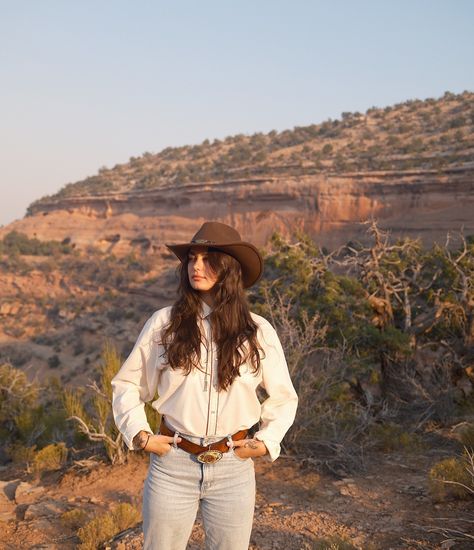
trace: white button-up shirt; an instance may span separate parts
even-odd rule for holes
[[[151,431],[144,409],[145,402],[152,401],[158,391],[158,398],[152,403],[152,407],[167,418],[167,423],[184,437],[188,435],[200,437],[211,436],[225,437],[260,422],[260,428],[254,437],[264,442],[268,450],[270,460],[275,460],[280,455],[280,443],[295,418],[298,398],[290,378],[282,346],[275,330],[267,320],[254,313],[250,314],[258,326],[257,338],[265,353],[259,374],[254,374],[250,366],[245,363],[240,367],[240,376],[236,377],[227,390],[219,390],[217,386],[217,351],[212,338],[210,322],[208,318],[211,308],[202,300],[201,327],[204,338],[201,348],[200,368],[194,368],[189,375],[184,375],[182,371],[173,369],[165,362],[163,345],[160,340],[161,330],[170,318],[171,306],[156,311],[145,324],[130,354],[112,381],[113,393],[113,411],[115,422],[129,448],[133,449],[132,439],[140,430]],[[264,388],[268,396],[262,404],[259,400],[255,391],[259,385]]]

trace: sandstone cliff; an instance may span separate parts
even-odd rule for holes
[[[185,242],[205,219],[214,219],[233,225],[247,238],[263,246],[274,229],[286,234],[298,226],[319,240],[322,245],[333,247],[348,240],[364,238],[366,220],[375,218],[395,235],[421,236],[428,244],[434,240],[444,241],[447,231],[464,229],[465,234],[474,234],[474,169],[465,168],[454,171],[430,171],[380,172],[334,175],[323,174],[294,177],[275,177],[200,183],[163,187],[159,189],[53,199],[33,208],[31,215],[4,228],[3,233],[14,229],[43,240],[68,240],[82,248],[90,244],[121,255],[133,249],[162,251],[164,242]]]
[[[274,229],[286,233],[296,228],[304,229],[324,245],[331,248],[346,241],[364,237],[365,221],[376,218],[380,226],[400,236],[422,237],[426,244],[445,240],[447,232],[463,229],[465,234],[474,234],[474,93],[455,95],[447,92],[441,99],[414,100],[381,109],[372,108],[365,113],[343,113],[341,119],[269,134],[239,135],[197,145],[166,149],[157,154],[145,153],[125,164],[99,170],[98,174],[82,181],[68,184],[55,195],[37,200],[30,206],[26,217],[0,229],[0,238],[13,229],[41,239],[68,240],[81,248],[91,245],[120,255],[131,251],[162,251],[164,242],[178,242],[188,239],[204,220],[213,219],[232,224],[246,237],[262,247]]]

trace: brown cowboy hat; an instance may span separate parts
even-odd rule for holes
[[[214,248],[226,253],[238,260],[241,265],[242,271],[243,286],[247,288],[256,283],[260,278],[263,272],[263,259],[258,250],[252,243],[242,241],[239,233],[232,227],[219,222],[205,222],[193,237],[189,243],[179,244],[174,245],[166,244],[167,248],[171,250],[179,259],[182,263],[186,260],[189,249],[194,245],[202,245]]]

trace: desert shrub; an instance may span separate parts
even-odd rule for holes
[[[126,503],[122,503],[116,506],[112,512],[112,515],[114,519],[114,522],[117,526],[119,532],[131,527],[140,521],[141,517],[140,513],[135,507],[130,504]]]
[[[80,508],[75,508],[65,512],[60,516],[60,520],[63,525],[64,526],[75,531],[82,527],[89,521],[90,517],[89,513],[84,510]]]
[[[330,144],[328,143],[324,145],[322,149],[322,154],[326,156],[326,155],[330,155],[333,151],[333,146]]]
[[[66,463],[68,451],[65,445],[63,442],[56,444],[51,444],[43,448],[36,453],[31,464],[31,470],[36,473],[60,469]]]
[[[52,241],[41,241],[36,238],[29,238],[27,235],[17,231],[10,231],[0,242],[0,253],[10,255],[10,254],[29,255],[42,255],[65,254],[71,253],[73,249],[68,242]]]
[[[66,389],[63,394],[63,403],[68,416],[68,420],[74,421],[77,431],[86,436],[90,441],[102,442],[108,458],[113,463],[123,463],[125,459],[125,448],[122,437],[115,424],[112,411],[112,390],[111,381],[120,368],[121,364],[121,359],[116,349],[110,342],[106,342],[101,355],[102,359],[99,371],[99,380],[92,383],[88,386],[89,392],[84,392],[79,389]]]
[[[67,428],[65,420],[65,412],[61,405],[60,393],[62,392],[57,381],[51,379],[41,386],[28,380],[24,372],[8,364],[0,365],[0,439],[8,457],[12,460],[19,463],[23,462],[30,463],[35,449],[44,447],[53,442],[62,441],[67,437]]]
[[[435,500],[440,501],[452,498],[466,499],[474,497],[474,455],[466,450],[461,457],[454,457],[448,458],[436,463],[429,471],[429,485],[432,496]]]
[[[396,450],[401,450],[413,452],[416,452],[423,449],[424,445],[421,438],[418,434],[404,430],[403,427],[395,424],[386,423],[384,424],[377,424],[373,425],[370,431],[370,435],[373,439],[373,443],[375,447],[385,452],[390,452]]]
[[[48,358],[48,364],[49,368],[53,369],[58,368],[61,363],[59,356],[56,353]]]
[[[299,397],[299,404],[295,422],[283,443],[283,449],[317,457],[318,463],[333,471],[357,470],[360,466],[363,454],[363,442],[361,437],[366,431],[372,420],[367,408],[354,400],[347,378],[349,374],[348,364],[340,350],[327,348],[328,325],[317,312],[310,316],[307,311],[300,311],[300,318],[295,317],[293,303],[285,294],[271,293],[264,290],[266,315],[277,330],[286,356],[291,377]]]
[[[470,451],[473,452],[474,450],[474,423],[468,423],[462,427],[459,434],[460,440],[463,445]]]
[[[7,456],[16,464],[29,464],[34,460],[36,452],[36,446],[34,445],[30,447],[20,443],[16,442],[6,446],[6,450]]]
[[[465,297],[473,296],[471,283],[474,266],[474,246],[465,240],[459,249],[435,246],[428,250],[422,248],[420,242],[408,239],[391,243],[389,236],[372,223],[367,230],[372,237],[367,244],[351,242],[332,253],[319,248],[309,236],[300,231],[288,238],[276,233],[272,236],[265,258],[266,274],[253,294],[253,310],[269,319],[279,334],[294,384],[300,399],[296,420],[283,442],[287,451],[304,453],[316,461],[327,460],[349,468],[356,467],[369,447],[387,450],[420,450],[424,446],[418,434],[387,422],[420,427],[430,420],[447,421],[455,411],[454,391],[455,369],[469,361],[470,328],[468,323],[470,307]]]
[[[115,525],[111,514],[104,514],[89,521],[78,530],[77,534],[81,542],[78,546],[78,549],[83,550],[96,550],[99,546],[102,543],[114,536],[118,531]]]
[[[0,365],[3,361],[7,364],[9,364],[15,367],[20,367],[32,359],[33,355],[30,349],[25,349],[25,347],[20,345],[9,345],[1,347],[3,348],[0,351]]]
[[[466,121],[464,117],[463,116],[459,116],[459,117],[452,118],[452,119],[448,121],[447,127],[451,129],[458,128],[463,126],[466,125]]]
[[[37,445],[28,446],[16,441],[6,446],[6,455],[16,464],[25,464],[28,472],[32,472],[38,474],[44,471],[48,471],[60,469],[66,463],[68,452],[66,446],[63,442],[50,444],[37,451]]]
[[[25,373],[7,363],[0,365],[0,433],[2,439],[16,434],[18,430],[18,418],[32,410],[35,406],[37,402],[39,389],[37,385],[28,381]]]
[[[314,541],[312,546],[313,550],[357,550],[357,547],[352,544],[348,539],[344,537],[344,538],[337,535],[335,535],[322,539],[318,539]]]
[[[81,550],[94,550],[102,543],[106,541],[118,533],[133,526],[140,521],[140,513],[136,508],[127,503],[121,503],[111,511],[103,514],[91,520],[78,530],[78,536],[82,543],[77,547]]]

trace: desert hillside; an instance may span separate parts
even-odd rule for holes
[[[199,145],[168,148],[156,154],[147,152],[113,168],[102,167],[97,174],[82,181],[67,184],[55,195],[44,197],[31,204],[26,217],[0,229],[0,237],[14,229],[42,240],[67,240],[82,248],[90,245],[122,255],[132,251],[161,251],[165,242],[178,242],[187,237],[206,219],[217,219],[234,225],[246,237],[263,246],[274,229],[286,234],[296,227],[303,229],[325,246],[331,247],[365,235],[360,222],[374,218],[394,235],[421,236],[426,244],[445,239],[447,231],[463,229],[467,234],[474,233],[474,93],[455,95],[447,92],[441,99],[410,100],[393,106],[368,109],[366,113],[342,113],[341,118],[285,131],[231,136],[223,140],[205,141]]]

